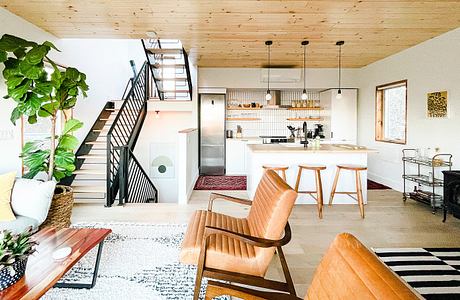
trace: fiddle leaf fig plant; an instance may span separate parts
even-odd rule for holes
[[[5,34],[0,38],[0,61],[4,66],[3,75],[7,88],[7,95],[3,98],[13,100],[16,106],[11,113],[10,121],[14,124],[23,116],[31,124],[37,123],[38,118],[48,118],[51,123],[50,136],[46,140],[29,142],[25,144],[21,155],[28,170],[24,177],[32,178],[42,171],[47,173],[49,181],[53,178],[58,181],[65,177],[70,176],[75,169],[75,157],[74,152],[79,142],[72,134],[84,125],[76,119],[67,119],[65,112],[65,125],[60,135],[55,131],[59,113],[67,111],[75,106],[80,95],[86,98],[88,89],[86,82],[86,75],[75,68],[60,68],[49,56],[50,51],[59,51],[55,45],[48,41],[40,44],[11,35]]]

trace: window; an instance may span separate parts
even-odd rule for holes
[[[376,141],[389,142],[391,143],[406,144],[406,136],[407,120],[406,116],[407,104],[407,80],[405,80],[378,86],[376,88],[376,128],[375,137]]]

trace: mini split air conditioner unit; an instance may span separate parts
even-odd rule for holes
[[[296,83],[301,81],[302,72],[302,68],[288,68],[290,69],[282,68],[271,68],[270,71],[270,83]],[[268,83],[268,70],[267,68],[263,68],[262,70],[261,68],[261,74],[260,81],[264,83]]]

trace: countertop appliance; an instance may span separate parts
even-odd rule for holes
[[[316,138],[318,136],[321,138],[325,138],[323,127],[323,125],[321,124],[315,124],[314,134],[313,138]]]
[[[201,175],[225,175],[225,138],[226,134],[225,127],[225,94],[200,94],[199,107],[199,131],[200,145],[199,152],[200,162],[199,169]]]
[[[286,143],[291,142],[293,141],[285,136],[260,136],[261,139],[262,137],[262,143],[265,144],[269,144]]]

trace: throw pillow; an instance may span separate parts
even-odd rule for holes
[[[13,187],[15,180],[16,172],[12,172],[0,175],[0,221],[12,221],[16,219],[11,207],[11,195]]]
[[[13,189],[11,204],[15,214],[32,218],[36,220],[41,224],[46,220],[54,193],[56,182],[52,181],[48,181],[44,182],[32,179],[17,179]]]

